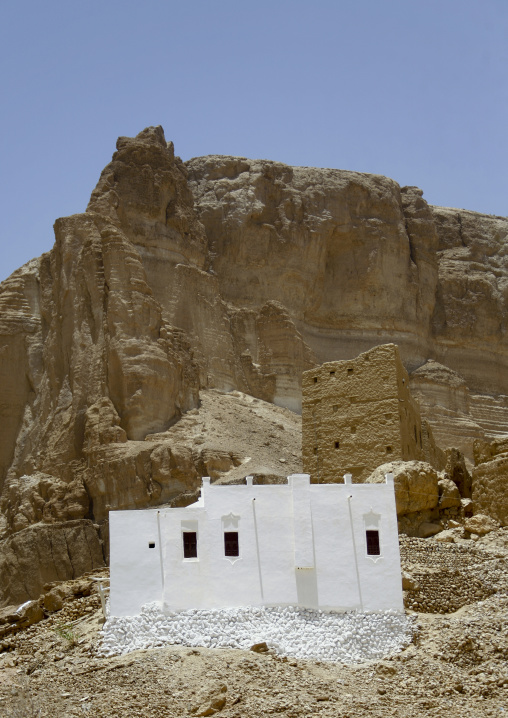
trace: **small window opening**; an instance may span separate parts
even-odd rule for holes
[[[405,384],[405,380],[403,377],[402,382],[404,386]]]
[[[197,532],[183,532],[183,546],[184,558],[197,558]]]
[[[330,376],[335,376],[335,370],[331,370],[333,371],[330,371]]]
[[[356,432],[356,426],[352,425],[354,426],[351,426],[351,430],[350,428],[352,434],[355,434]]]
[[[414,437],[416,443],[418,441],[417,437],[417,433],[416,426],[414,428]]]
[[[339,441],[335,441],[335,449],[339,449],[340,445],[340,442]]]
[[[239,549],[238,532],[224,532],[224,538],[225,556],[230,557],[235,557],[239,556]]]
[[[392,418],[392,414],[390,413],[385,413],[385,418],[388,420]]]
[[[316,454],[317,456],[318,451],[318,447],[314,447],[314,454]]]
[[[386,453],[392,453],[393,449],[392,450],[392,446],[386,446]]]
[[[380,551],[379,532],[376,530],[366,530],[367,555],[373,555],[380,556]]]
[[[338,405],[333,405],[332,408],[335,413],[338,409]]]
[[[314,377],[314,383],[317,383],[318,379],[317,377]]]
[[[149,542],[148,547],[151,549],[155,548],[155,542]]]
[[[354,372],[354,368],[349,368],[348,367],[347,372],[348,375],[352,375]]]
[[[422,446],[422,434],[420,430],[419,434],[420,446]]]

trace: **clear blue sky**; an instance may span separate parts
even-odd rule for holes
[[[323,166],[384,174],[404,184],[419,185],[429,203],[508,215],[508,0],[178,0],[46,0],[4,0],[0,12],[1,106],[0,281],[26,261],[52,248],[54,219],[84,210],[103,167],[110,161],[118,135],[135,135],[146,126],[160,124],[182,159],[214,153],[273,159],[295,165]]]

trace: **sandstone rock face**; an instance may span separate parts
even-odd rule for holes
[[[204,470],[232,482],[251,472],[265,481],[297,469],[300,456],[281,456],[296,468],[275,466],[270,450],[283,444],[276,421],[266,436],[257,428],[246,452],[236,439],[206,444],[192,443],[174,429],[199,405],[199,391],[234,391],[299,412],[301,405],[301,374],[319,363],[349,359],[381,343],[395,342],[422,403],[422,442],[429,456],[427,420],[443,449],[452,444],[471,456],[471,440],[499,438],[508,433],[508,384],[505,317],[508,294],[508,219],[428,206],[417,187],[401,188],[389,178],[338,170],[289,167],[275,162],[213,156],[181,162],[159,127],[146,129],[134,138],[119,138],[114,156],[102,173],[85,212],[55,221],[55,247],[18,270],[0,285],[0,536],[6,542],[38,525],[49,531],[60,522],[95,520],[105,532],[108,508],[131,508],[190,499]]]
[[[63,521],[67,519],[74,519],[83,518],[89,514],[89,499],[81,477],[77,475],[73,480],[64,481],[56,477],[40,472],[36,472],[29,476],[22,476],[18,479],[10,479],[4,491],[0,505],[10,531],[14,533],[41,521],[48,523]]]
[[[0,584],[3,589],[3,599],[0,605],[25,602],[32,596],[40,596],[45,583],[70,579],[104,565],[102,547],[96,530],[89,520],[76,520],[52,525],[37,524],[20,531],[0,542]]]
[[[381,465],[366,479],[366,483],[385,483],[385,473],[393,473],[394,479],[397,515],[400,516],[437,507],[439,499],[438,475],[435,469],[427,463],[419,461],[395,461]]]
[[[432,428],[436,440],[443,448],[454,447],[458,448],[472,460],[472,444],[474,440],[485,436],[485,429],[473,419],[471,408],[471,396],[465,380],[450,368],[430,359],[411,374],[410,383],[412,393],[420,404],[422,415],[427,418]]]
[[[475,514],[481,513],[491,517],[503,526],[508,525],[508,453],[502,453],[491,460],[480,464],[473,469],[473,490],[472,495]]]
[[[467,499],[471,498],[472,484],[472,478],[465,461],[464,456],[461,452],[456,449],[448,449],[444,454],[445,461],[444,470],[444,479],[449,479],[455,484],[459,491],[461,497]]]
[[[274,162],[211,156],[188,161],[187,166],[199,216],[206,230],[214,268],[221,280],[222,294],[230,303],[256,309],[270,297],[288,309],[304,339],[314,352],[318,362],[350,358],[379,343],[379,334],[399,345],[407,369],[414,370],[431,357],[459,373],[474,392],[506,392],[508,385],[501,375],[506,362],[506,337],[500,320],[506,308],[507,261],[503,253],[508,233],[508,219],[428,206],[417,187],[401,188],[389,178],[344,171],[289,167]]]
[[[496,457],[506,453],[508,453],[508,438],[504,438],[497,441],[489,442],[478,440],[473,443],[473,452],[475,465],[481,464],[489,461]]]

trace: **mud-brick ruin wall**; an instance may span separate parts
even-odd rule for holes
[[[313,482],[341,482],[344,473],[351,472],[355,481],[364,481],[376,467],[391,460],[423,460],[421,420],[418,405],[410,396],[408,375],[401,361],[397,345],[389,344],[376,347],[352,360],[329,362],[303,373],[302,438],[303,471],[310,474]]]

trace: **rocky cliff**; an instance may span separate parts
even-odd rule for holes
[[[422,407],[441,446],[458,445],[472,459],[472,439],[491,439],[508,433],[508,356],[505,320],[508,297],[508,219],[428,206],[417,187],[401,187],[388,178],[338,170],[289,167],[275,162],[212,155],[182,163],[159,127],[146,129],[134,138],[119,138],[111,163],[103,170],[85,213],[56,220],[54,248],[15,272],[0,285],[0,527],[3,556],[30,550],[20,547],[29,527],[43,525],[61,533],[66,521],[82,522],[104,540],[108,509],[158,505],[195,491],[199,473],[214,465],[224,475],[247,459],[224,446],[208,446],[209,455],[174,429],[186,413],[199,407],[201,390],[237,391],[297,412],[301,406],[301,372],[319,362],[351,358],[379,343],[396,342]],[[266,475],[278,473],[268,459],[260,471]]]

